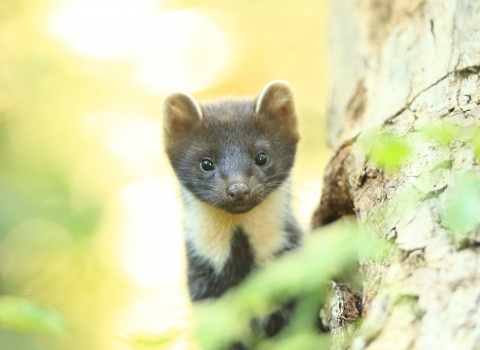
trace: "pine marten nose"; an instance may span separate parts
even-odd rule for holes
[[[251,189],[245,183],[241,182],[230,185],[227,190],[227,194],[228,198],[232,201],[243,201],[247,200],[250,196],[251,192]]]

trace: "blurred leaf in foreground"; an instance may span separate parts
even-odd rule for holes
[[[480,132],[477,131],[473,138],[473,143],[475,155],[476,158],[480,159]]]
[[[441,144],[442,145],[447,146],[451,143],[454,138],[456,133],[459,131],[459,127],[451,123],[442,123],[440,126],[436,125],[432,126],[428,125],[424,127],[420,130],[421,134],[427,138],[427,139],[432,140]]]
[[[202,347],[211,349],[221,347],[231,341],[238,339],[244,339],[249,330],[249,322],[251,318],[264,316],[273,311],[279,306],[301,295],[312,293],[321,294],[324,288],[323,283],[340,269],[357,260],[359,251],[367,247],[367,239],[358,232],[355,225],[342,223],[337,223],[321,229],[308,236],[300,249],[284,256],[262,269],[255,272],[243,283],[238,287],[232,289],[223,298],[213,301],[208,301],[196,306],[197,324],[197,339]],[[282,343],[297,342],[293,339],[285,338]],[[285,348],[281,343],[275,343],[278,348]],[[308,337],[315,336],[313,329]],[[302,343],[303,336],[297,339]],[[309,310],[315,312],[319,310]]]
[[[444,219],[447,226],[458,233],[467,233],[471,231],[479,224],[480,202],[480,182],[477,177],[473,176],[470,174],[467,174],[457,179],[451,194],[446,202],[445,215]]]
[[[277,339],[273,339],[262,342],[259,347],[259,350],[288,350],[297,349],[308,350],[329,349],[331,344],[330,343],[330,337],[326,335],[319,335],[312,332],[297,332],[289,337],[281,337]]]
[[[381,167],[387,170],[395,171],[400,169],[401,163],[411,154],[411,148],[407,143],[405,139],[389,134],[382,134],[375,139],[370,145],[369,159]]]
[[[126,343],[133,348],[138,349],[149,349],[154,348],[156,349],[171,348],[175,342],[184,338],[186,330],[182,329],[173,328],[158,334],[140,334],[129,336],[124,339],[125,343]]]
[[[44,307],[28,299],[19,297],[4,296],[0,298],[0,328],[10,329],[22,332],[47,333],[57,335],[64,334],[68,328],[64,319],[55,311],[49,308]]]

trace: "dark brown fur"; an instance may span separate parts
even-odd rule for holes
[[[167,155],[184,191],[188,191],[199,201],[232,215],[247,216],[288,178],[293,165],[299,136],[292,95],[289,86],[283,82],[275,82],[268,85],[257,99],[231,99],[199,105],[190,95],[179,93],[168,95],[164,101],[164,136]],[[258,267],[251,235],[263,235],[261,224],[252,232],[240,222],[225,234],[229,236],[228,257],[220,268],[200,252],[198,235],[203,232],[186,232],[189,292],[193,301],[220,297],[230,288],[238,284],[253,270]],[[289,193],[284,193],[288,200],[278,206],[280,211],[271,214],[279,217],[278,233],[274,233],[284,243],[271,253],[273,258],[297,247],[303,235],[292,214]],[[280,331],[287,319],[280,310],[272,315],[265,323],[266,335],[271,336]],[[229,188],[236,184],[241,184],[249,189],[249,194],[241,200],[232,200],[228,195]],[[212,171],[202,170],[201,164],[204,159],[211,160],[216,168]],[[266,154],[268,161],[263,165],[258,165],[255,160],[259,153]],[[215,228],[215,214],[204,218],[211,221]],[[185,210],[196,207],[195,203],[186,203]],[[291,311],[291,305],[285,309]]]
[[[294,162],[296,147],[299,138],[298,134],[286,127],[282,127],[282,121],[260,114],[255,113],[255,99],[249,100],[226,100],[201,106],[203,117],[199,120],[186,126],[182,125],[182,131],[175,133],[175,137],[170,136],[166,144],[166,150],[176,174],[183,186],[196,195],[198,199],[208,202],[215,206],[231,212],[242,212],[247,211],[257,205],[272,191],[287,178]],[[226,187],[234,181],[245,181],[252,190],[252,195],[247,203],[231,203],[224,195]],[[210,158],[217,166],[217,171],[208,173],[203,171],[198,164],[206,157]],[[267,153],[269,161],[267,165],[261,168],[255,165],[253,161],[256,155],[261,152]]]

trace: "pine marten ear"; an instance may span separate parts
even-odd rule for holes
[[[163,122],[164,136],[173,136],[183,132],[201,120],[202,116],[202,112],[200,107],[194,97],[189,94],[179,92],[171,93],[165,96],[162,103]]]
[[[258,98],[256,104],[256,113],[260,115],[265,115],[270,118],[277,120],[280,126],[284,126],[293,130],[297,131],[297,121],[294,104],[293,94],[290,86],[286,81],[278,80],[266,85]]]

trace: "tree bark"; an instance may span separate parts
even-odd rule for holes
[[[364,321],[353,337],[350,349],[480,349],[480,241],[475,234],[467,246],[458,244],[444,223],[441,213],[454,190],[455,177],[468,171],[480,173],[471,143],[480,126],[480,0],[343,0],[331,2],[332,12],[330,30],[332,85],[328,113],[329,145],[336,151],[326,170],[321,201],[313,220],[314,228],[354,212],[361,227],[373,233],[376,238],[395,242],[388,258],[362,258],[360,266],[364,278],[362,306]],[[421,127],[445,123],[466,127],[461,139],[451,143],[446,150],[433,142],[424,142],[414,149],[414,155],[395,173],[387,173],[368,160],[361,144],[367,142],[373,131],[388,131],[409,141]]]

